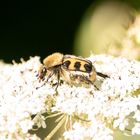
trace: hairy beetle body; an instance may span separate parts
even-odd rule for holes
[[[57,87],[59,85],[60,81],[60,77],[65,81],[70,84],[92,84],[94,83],[96,79],[96,75],[98,75],[104,78],[108,77],[108,76],[99,72],[96,72],[95,68],[90,60],[85,59],[81,57],[79,57],[72,55],[64,55],[60,53],[57,52],[50,55],[43,60],[43,65],[39,70],[39,78],[40,80],[44,79],[45,76],[47,76],[47,80],[48,82],[49,78],[56,74],[58,81]]]

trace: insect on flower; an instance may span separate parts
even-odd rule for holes
[[[40,80],[44,80],[46,76],[47,80],[45,81],[47,81],[54,75],[56,76],[58,81],[56,89],[60,83],[60,78],[66,82],[70,84],[76,85],[79,84],[94,84],[97,75],[104,78],[107,78],[108,76],[99,72],[96,71],[94,66],[93,65],[91,61],[81,57],[79,57],[72,55],[64,55],[60,53],[57,52],[50,55],[43,60],[43,64],[40,68],[39,71],[38,76]]]

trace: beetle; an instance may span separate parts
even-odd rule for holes
[[[97,72],[94,66],[91,61],[81,57],[78,57],[74,55],[63,55],[62,53],[56,52],[46,57],[43,61],[43,66],[42,64],[39,70],[38,75],[38,76],[40,80],[44,80],[46,76],[47,80],[45,81],[47,81],[54,75],[56,76],[58,81],[56,89],[60,83],[60,77],[66,82],[70,84],[76,85],[79,84],[94,84],[97,75],[104,78],[110,77],[109,76],[99,72]]]

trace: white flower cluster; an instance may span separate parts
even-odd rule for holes
[[[96,55],[89,58],[93,63],[97,71],[108,75],[110,77],[105,79],[99,76],[98,75],[95,84],[97,88],[93,85],[89,86],[89,87],[69,85],[64,82],[58,86],[56,95],[55,87],[52,86],[52,82],[44,83],[45,81],[39,82],[36,75],[40,65],[39,57],[30,58],[26,63],[22,59],[22,63],[18,64],[6,64],[2,62],[0,64],[0,133],[0,139],[14,140],[19,139],[34,139],[32,140],[40,139],[37,135],[29,133],[29,130],[32,130],[34,125],[37,125],[39,127],[44,126],[45,121],[41,114],[40,117],[33,119],[32,115],[40,114],[48,111],[55,112],[59,112],[66,115],[70,116],[71,120],[70,125],[65,131],[62,135],[64,139],[75,140],[113,140],[113,130],[118,129],[126,134],[126,130],[130,130],[131,135],[140,134],[140,62],[136,61],[130,61],[124,58],[115,58],[111,56],[100,55]],[[52,107],[50,104],[53,98],[54,102]],[[49,96],[51,97],[49,103]],[[54,76],[53,78],[49,80],[53,80]]]
[[[134,61],[130,61],[124,58],[114,58],[110,56],[100,55],[95,56],[91,56],[89,59],[95,64],[96,71],[101,72],[106,74],[110,77],[105,79],[97,76],[97,80],[95,84],[99,89],[98,91],[93,85],[89,88],[81,87],[69,87],[69,85],[63,85],[58,87],[58,91],[59,95],[57,96],[56,101],[55,111],[59,110],[67,114],[72,115],[73,113],[77,115],[82,119],[86,117],[85,121],[90,121],[90,125],[87,125],[86,127],[76,123],[73,124],[73,129],[69,130],[64,133],[64,136],[68,139],[74,140],[75,139],[83,140],[88,138],[89,139],[99,139],[103,140],[107,139],[108,140],[113,139],[113,129],[118,129],[126,133],[127,129],[132,135],[136,134],[140,134],[140,75],[140,62]],[[134,123],[131,127],[132,121],[134,121]],[[82,127],[80,128],[77,127]]]
[[[0,140],[24,140],[26,139],[35,140],[41,139],[35,135],[31,135],[31,134],[27,132],[32,129],[35,123],[31,116],[44,111],[46,107],[45,104],[45,99],[47,95],[46,91],[49,90],[49,86],[44,87],[37,90],[36,89],[37,85],[38,87],[38,82],[35,71],[38,70],[39,64],[40,66],[39,57],[35,57],[28,60],[30,61],[24,62],[23,59],[21,64],[16,64],[14,61],[14,64],[6,64],[2,62],[0,64]]]

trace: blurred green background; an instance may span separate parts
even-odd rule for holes
[[[88,40],[85,39],[89,37],[84,35],[85,41],[84,43],[79,41],[80,36],[79,35],[81,28],[86,29],[82,26],[85,22],[90,17],[96,8],[102,4],[102,2],[106,3],[109,1],[95,0],[71,0],[67,1],[63,0],[55,1],[48,0],[44,1],[29,1],[25,0],[23,1],[4,1],[0,2],[0,35],[1,33],[0,40],[0,59],[2,59],[6,62],[10,62],[14,59],[18,62],[22,56],[26,60],[31,56],[39,55],[42,58],[46,57],[49,54],[58,51],[66,54],[66,53],[70,54],[72,53],[80,55],[84,55],[83,52],[88,46]],[[140,0],[120,0],[124,3],[134,9],[139,10],[140,6]],[[119,11],[119,5],[114,12]],[[80,43],[84,44],[84,49],[80,45]],[[87,51],[85,56],[89,54],[90,50]],[[96,39],[97,34],[92,36]],[[87,19],[86,15],[90,16]],[[91,11],[89,9],[93,8]],[[89,11],[91,12],[90,15]],[[100,36],[100,34],[97,35]],[[95,51],[96,54],[96,48]],[[103,50],[105,49],[100,49]]]

